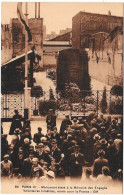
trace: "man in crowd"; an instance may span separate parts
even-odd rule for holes
[[[23,131],[15,125],[15,128],[11,136],[12,140],[10,146],[7,140],[7,135],[2,134],[1,139],[2,158],[1,167],[1,177],[10,177],[18,172],[22,177],[31,178],[31,177],[39,179],[42,178],[57,178],[62,177],[71,176],[71,178],[81,178],[83,173],[82,169],[84,165],[93,166],[93,174],[89,170],[90,177],[98,178],[100,181],[99,177],[109,178],[108,173],[112,178],[116,178],[118,170],[123,170],[123,161],[122,156],[123,152],[122,135],[122,125],[119,125],[116,119],[116,123],[108,117],[106,120],[104,116],[97,117],[96,115],[89,116],[85,121],[80,118],[78,120],[74,118],[73,121],[69,119],[68,115],[62,122],[59,130],[56,126],[56,118],[50,109],[50,112],[46,119],[47,127],[45,136],[42,133],[42,129],[39,127],[37,132],[32,135],[31,127],[25,126]]]

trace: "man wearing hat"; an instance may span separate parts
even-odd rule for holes
[[[82,117],[78,117],[78,124],[84,124],[83,119]]]
[[[104,124],[105,128],[108,130],[110,128],[111,124],[111,116],[108,116]]]
[[[55,175],[53,171],[48,171],[47,173],[47,177],[50,182],[50,180],[54,181],[55,179]]]
[[[44,169],[40,166],[38,162],[38,158],[33,158],[32,161],[31,176],[33,176],[34,172],[35,174],[36,169],[37,169],[39,173],[38,176],[44,176]]]
[[[79,129],[79,125],[77,123],[77,119],[75,117],[73,120],[73,124],[71,126],[72,129],[77,130]]]
[[[98,156],[99,156],[94,162],[93,169],[93,173],[94,177],[96,177],[100,174],[102,173],[102,167],[104,166],[108,166],[108,160],[104,158],[105,152],[103,149],[100,149],[98,152]]]
[[[23,151],[24,159],[27,158],[28,158],[30,151],[30,141],[27,137],[26,139],[25,137],[24,142],[22,146]]]
[[[22,176],[23,170],[23,162],[24,160],[23,155],[23,151],[22,153],[20,152],[19,152],[16,158],[15,168],[18,168],[19,175],[20,173]]]
[[[122,135],[121,134],[117,134],[117,138],[115,139],[114,140],[114,145],[116,149],[117,152],[119,152],[120,148],[119,147],[121,142],[122,144]]]
[[[104,138],[100,140],[101,148],[102,149],[106,152],[108,143],[107,142],[105,138]]]
[[[22,129],[22,123],[21,125],[22,116],[20,115],[19,114],[18,110],[13,111],[15,112],[15,115],[13,116],[12,123],[10,129],[9,134],[12,135],[14,134],[14,130],[17,128]]]
[[[22,173],[23,177],[31,177],[32,163],[32,155],[28,154],[30,155],[28,157],[24,159],[22,169]]]
[[[57,131],[57,127],[54,127],[52,133],[53,140],[54,139],[58,140],[56,141],[59,142],[59,137],[60,137],[58,132]]]
[[[52,156],[55,160],[56,164],[57,163],[60,161],[61,157],[61,152],[59,148],[58,149],[56,140],[53,140],[51,144],[52,146],[51,152]]]
[[[101,126],[99,134],[101,138],[105,138],[107,141],[109,138],[109,136],[107,132],[106,133],[106,129],[105,126]]]
[[[42,158],[44,148],[44,144],[43,143],[39,143],[37,147],[36,155],[39,160],[43,159]]]
[[[98,135],[100,134],[95,134],[93,138],[95,142],[93,147],[94,153],[94,157],[95,159],[98,158],[97,152],[98,154],[98,152],[101,148],[100,138],[102,138]]]
[[[1,160],[3,160],[3,156],[7,153],[9,148],[7,138],[7,134],[2,134],[1,137]]]
[[[46,136],[45,136],[47,139],[47,141],[51,141],[53,138],[50,128],[47,132]]]
[[[24,121],[23,128],[23,132],[27,127],[31,133],[31,128],[30,121],[31,120],[27,119],[25,120]]]
[[[20,135],[19,135],[21,132],[22,131],[18,128],[17,127],[14,131],[14,135],[12,135],[11,145],[12,144],[15,148],[16,143],[19,142],[20,138]]]
[[[68,128],[69,125],[72,125],[72,123],[70,119],[69,120],[69,115],[66,115],[64,120],[62,121],[60,129],[60,136],[63,136],[64,135],[64,131]]]
[[[110,171],[108,167],[107,166],[103,166],[102,169],[102,174],[98,175],[97,180],[99,182],[103,182],[103,181],[107,183],[112,182],[112,177],[110,175]]]
[[[51,152],[49,147],[47,146],[45,146],[41,156],[40,156],[39,160],[42,160],[47,163],[48,167],[51,165],[51,158],[50,154]],[[40,164],[40,163],[39,162],[39,164]]]
[[[38,132],[34,134],[34,136],[33,141],[37,144],[41,143],[40,142],[41,137],[45,137],[44,136],[42,133],[42,128],[38,127]]]
[[[12,176],[13,168],[12,162],[9,160],[9,155],[7,154],[5,154],[3,158],[5,159],[1,162],[1,175],[2,177],[5,176],[3,177]]]
[[[35,178],[39,178],[40,176],[40,169],[38,167],[34,167],[34,169],[32,171],[32,177]]]
[[[51,126],[51,130],[53,130],[53,127],[57,126],[56,125],[56,116],[57,115],[53,114],[53,110],[51,109],[49,109],[49,113],[47,117],[46,118],[47,127],[49,124]]]
[[[31,138],[31,133],[29,128],[26,128],[24,132],[23,130],[23,134],[22,132],[20,142],[22,145],[24,143],[24,139],[27,138],[31,141],[32,137]]]
[[[77,145],[75,145],[75,149],[74,153],[71,154],[70,163],[70,176],[72,177],[76,177],[81,178],[82,174],[82,167],[84,164],[85,160],[84,159],[84,155],[79,152],[79,146]]]

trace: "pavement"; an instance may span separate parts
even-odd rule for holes
[[[31,124],[31,130],[32,138],[33,136],[37,131],[38,127],[41,127],[42,129],[42,133],[44,134],[48,133],[47,132],[46,117],[42,117],[40,116],[36,118],[35,117],[31,119],[30,126]],[[11,143],[11,139],[12,137],[13,136],[9,135],[10,125],[11,127],[11,122],[4,122],[2,123],[3,129],[3,133],[8,135],[7,138],[9,144]],[[57,120],[56,125],[59,133],[60,129],[60,126],[62,121],[65,117],[63,115],[62,117],[58,117]]]
[[[47,130],[46,117],[36,116],[38,117],[35,117],[31,118],[31,123],[30,121],[31,129],[32,138],[33,136],[37,131],[38,127],[41,127],[42,129],[42,133],[45,135],[47,132]],[[11,143],[11,139],[12,137],[13,136],[9,135],[10,125],[11,127],[11,122],[4,122],[2,123],[3,129],[3,133],[8,135],[7,138],[9,144]],[[58,116],[56,121],[56,125],[59,133],[61,124],[62,121],[65,117],[66,116]],[[121,116],[123,115],[111,115],[112,118],[118,117],[119,118],[123,117]],[[107,118],[105,117],[111,116],[106,114],[104,117]],[[23,123],[22,124],[23,126]]]

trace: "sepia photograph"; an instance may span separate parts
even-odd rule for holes
[[[117,2],[44,2],[8,2],[3,1],[1,4],[1,154],[0,171],[1,193],[8,194],[57,194],[123,194],[123,26],[124,4]]]

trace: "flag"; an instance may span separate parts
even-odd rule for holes
[[[23,24],[25,27],[26,32],[27,30],[28,36],[28,42],[32,41],[32,36],[28,25],[25,17],[24,16],[23,12],[22,11],[22,2],[18,2],[17,7],[17,14],[19,19],[22,25]]]
[[[115,37],[116,37],[118,32],[123,32],[122,26],[117,26],[110,32],[111,33],[107,36],[108,37],[103,40],[104,41],[110,37],[110,42],[112,42]]]
[[[96,61],[98,64],[99,60],[99,56],[98,58],[97,53],[95,53],[96,57]]]
[[[120,27],[118,26],[117,26],[111,31],[110,35],[111,41],[112,42],[115,37],[116,37],[117,33],[118,32]]]

